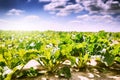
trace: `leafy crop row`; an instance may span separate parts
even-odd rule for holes
[[[28,62],[33,59],[39,62],[39,64],[48,72],[46,73],[51,73],[58,74],[60,77],[63,73],[65,78],[69,78],[71,77],[70,68],[77,68],[79,69],[84,68],[86,67],[88,62],[90,62],[91,58],[94,56],[96,60],[97,60],[102,63],[104,63],[107,67],[111,66],[115,61],[120,62],[120,42],[119,44],[120,38],[120,33],[110,33],[102,31],[94,33],[88,32],[55,32],[51,31],[41,32],[33,31],[35,32],[30,32],[18,31],[20,32],[14,31],[0,31],[0,80],[6,79],[4,80],[10,80],[13,78],[19,78],[23,76],[36,76],[38,75],[38,71],[31,67],[29,70],[23,71],[23,68],[27,63]],[[70,61],[70,64],[69,65],[63,64],[66,60]],[[98,58],[96,57],[99,56]]]

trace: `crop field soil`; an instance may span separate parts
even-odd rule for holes
[[[36,31],[2,31],[1,29],[0,34],[0,80],[120,80],[120,32],[107,32],[103,31],[95,32],[72,32],[52,31],[46,31],[42,32]]]
[[[114,65],[115,67],[111,69],[109,69],[104,67],[94,68],[96,67],[92,68],[89,68],[91,67],[87,68],[86,72],[85,70],[81,71],[76,70],[72,71],[71,72],[71,76],[72,74],[71,78],[67,79],[63,77],[58,77],[57,75],[53,74],[39,75],[36,77],[25,77],[17,79],[14,80],[120,80],[120,64],[116,64]]]

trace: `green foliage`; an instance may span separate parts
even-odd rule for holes
[[[28,50],[28,52],[27,50],[23,56],[24,62],[25,63],[27,63],[29,60],[38,58],[39,54],[39,51],[35,50]]]
[[[104,56],[103,60],[103,64],[104,62],[106,66],[110,66],[114,63],[115,57],[115,56],[109,53],[106,53]]]
[[[77,68],[84,68],[85,67],[87,63],[89,58],[89,54],[85,54],[84,57],[82,54],[77,58],[76,62]]]
[[[49,70],[47,71],[53,73],[56,72],[59,66],[62,61],[60,57],[60,53],[59,49],[52,48],[48,48],[43,51],[43,55],[39,56],[38,62],[46,69]]]
[[[106,65],[107,67],[112,66],[112,65],[115,61],[120,62],[120,36],[119,38],[120,32],[116,33],[101,31],[93,33],[91,32],[58,32],[48,31],[44,32],[32,31],[7,31],[0,31],[0,79],[2,80],[6,78],[6,79],[10,80],[13,76],[14,73],[15,76],[20,74],[17,73],[16,67],[22,64],[24,65],[29,61],[32,59],[34,59],[38,61],[47,71],[47,72],[54,73],[59,73],[59,75],[64,74],[64,75],[66,78],[70,78],[71,76],[70,71],[70,67],[76,64],[77,68],[82,68],[88,65],[85,64],[89,61],[90,57],[96,55],[94,56],[100,55],[100,61]],[[37,76],[37,71],[32,68],[30,68],[26,73],[28,74],[25,76]],[[4,66],[6,66],[14,72],[12,73],[7,75],[8,76],[3,76],[2,73],[4,73]],[[64,65],[65,67],[60,68],[63,63],[65,60],[69,60],[71,63],[69,67]]]
[[[5,63],[4,62],[0,62],[0,80],[3,80],[4,78],[4,76],[2,75],[4,71],[3,68],[5,65]]]
[[[64,77],[69,79],[71,76],[70,68],[67,66],[62,67],[61,69],[59,69],[57,74],[60,76],[64,76]]]
[[[17,77],[13,74],[17,73],[23,66],[22,63],[21,65],[14,67],[11,72],[7,74],[6,78],[3,80],[11,80],[13,76]],[[18,74],[16,74],[16,75],[17,75]]]
[[[24,76],[32,77],[36,77],[38,75],[38,71],[36,70],[32,67],[28,70],[26,71],[24,71]]]

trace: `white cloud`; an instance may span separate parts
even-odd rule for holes
[[[83,21],[93,22],[97,24],[98,23],[107,23],[107,24],[115,22],[115,19],[109,15],[79,15],[81,16],[77,16],[76,18]]]
[[[86,15],[82,15],[75,17],[80,20],[84,20],[88,21],[90,18],[91,20],[90,16]]]
[[[37,0],[40,2],[51,2],[51,0]]]
[[[120,26],[119,28],[120,23],[115,21],[117,20],[109,15],[91,15],[87,14],[85,15],[81,15],[77,16],[75,20],[72,20],[68,23],[69,27],[70,25],[72,29],[76,31],[97,31],[102,30],[114,32],[115,31],[119,32],[120,30]]]
[[[93,31],[97,32],[96,31],[104,30],[110,32],[119,32],[120,30],[119,24],[120,26],[120,24],[114,23],[114,22],[107,24],[109,23],[103,23],[105,22],[100,23],[102,22],[96,23],[89,21],[85,21],[87,22],[80,20],[72,20],[74,21],[70,21],[68,24],[73,31],[90,31],[95,32]]]
[[[55,30],[59,31],[60,30],[64,30],[63,26],[64,28],[65,26],[61,24],[56,21],[52,22],[54,21],[51,21],[45,20],[38,16],[34,15],[29,15],[27,16],[22,17],[24,18],[16,19],[5,19],[7,20],[3,19],[0,19],[0,30],[37,30],[41,31],[50,30]]]
[[[78,3],[80,3],[82,1],[80,0],[74,0]]]
[[[4,30],[38,30],[42,31],[47,30],[65,31],[97,31],[101,30],[110,31],[118,31],[119,33],[120,29],[119,24],[120,26],[120,24],[114,23],[114,21],[110,22],[109,24],[105,22],[110,19],[112,18],[108,15],[109,16],[105,16],[101,17],[103,18],[103,21],[100,22],[99,20],[98,24],[96,21],[96,24],[94,20],[94,22],[90,21],[92,19],[96,19],[99,18],[100,20],[101,16],[92,16],[92,18],[89,16],[91,15],[78,16],[76,20],[71,20],[70,22],[68,21],[67,23],[67,21],[62,24],[58,23],[60,22],[54,21],[55,22],[51,21],[45,20],[38,16],[34,15],[30,15],[26,16],[20,19],[12,19],[10,20],[0,19],[0,31],[1,29]],[[89,21],[84,20],[82,19],[87,18]]]
[[[71,13],[63,9],[61,10],[55,15],[60,16],[67,16]]]
[[[117,1],[109,0],[105,3],[104,4],[103,0],[81,0],[80,4],[81,2],[84,6],[86,10],[90,11],[90,13],[96,13],[101,14],[99,13],[104,14],[113,14],[120,13],[120,3]]]
[[[50,11],[52,11],[53,14],[53,11],[55,15],[55,12],[57,16],[66,16],[72,13],[77,13],[83,10],[83,8],[80,4],[76,4],[66,5],[66,2],[60,2],[62,3],[54,2],[56,3],[51,3],[47,5],[44,6],[44,9]]]
[[[57,16],[66,16],[72,13],[78,13],[82,11],[83,9],[88,11],[90,15],[91,14],[108,14],[106,15],[111,14],[120,14],[120,3],[117,1],[109,0],[105,2],[106,1],[100,0],[75,0],[76,3],[73,3],[68,0],[39,0],[42,2],[51,2],[49,3],[44,6],[44,10],[49,11],[50,11],[51,14],[51,10],[53,14],[53,11],[55,15],[55,12]]]
[[[56,11],[60,9],[60,8],[65,6],[67,1],[68,0],[52,0],[51,3],[48,4],[44,6],[44,10],[52,11]]]
[[[75,4],[71,5],[67,5],[65,8],[66,11],[77,13],[83,10],[83,7],[79,4]]]
[[[10,16],[14,15],[18,16],[22,14],[24,11],[19,9],[13,9],[9,10],[6,14],[6,15],[10,15]]]
[[[44,10],[49,11],[50,11],[51,14],[51,12],[57,15],[58,16],[66,16],[72,13],[78,13],[83,10],[83,7],[79,4],[67,4],[67,1],[69,0],[50,0],[52,1],[48,4],[44,6]]]

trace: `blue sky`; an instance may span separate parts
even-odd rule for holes
[[[113,32],[120,32],[120,0],[0,0],[0,30],[38,30],[42,31],[47,30],[66,31],[96,31],[103,30]]]

